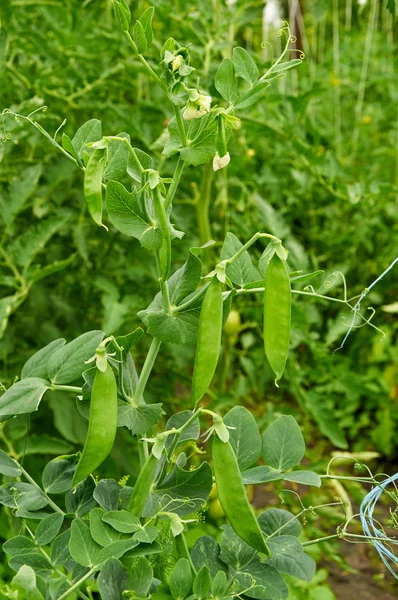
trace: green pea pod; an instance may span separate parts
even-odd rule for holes
[[[87,164],[84,176],[84,194],[87,206],[92,217],[96,224],[103,226],[102,219],[103,204],[102,195],[102,179],[105,166],[105,161],[104,150],[98,149],[91,154]]]
[[[155,478],[156,469],[158,464],[158,459],[151,453],[145,463],[137,479],[128,507],[129,511],[138,518],[141,517],[144,510],[145,504],[149,494],[150,490]]]
[[[260,527],[248,500],[241,476],[236,456],[230,443],[228,442],[223,442],[215,435],[213,439],[213,445],[212,449],[213,457],[213,465],[218,497],[226,516],[237,535],[245,542],[258,551],[264,553],[268,556],[271,555]]]
[[[280,258],[277,254],[274,254],[267,268],[265,280],[264,303],[264,346],[267,359],[276,377],[276,381],[280,380],[284,372],[287,360],[290,337],[291,323],[291,291],[290,280],[285,261]]]
[[[104,372],[97,370],[94,380],[91,397],[90,411],[88,432],[83,451],[74,474],[73,481],[74,486],[84,479],[100,466],[112,449],[117,429],[117,389],[115,377],[111,366],[108,364]]]
[[[215,277],[211,282],[206,291],[201,308],[198,330],[198,337],[193,376],[192,393],[194,406],[196,406],[206,392],[214,376],[219,358],[222,329],[223,303],[222,298],[222,289],[220,281]]]

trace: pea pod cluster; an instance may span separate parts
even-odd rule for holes
[[[275,375],[276,381],[280,380],[283,375],[286,364],[290,339],[291,321],[291,291],[290,280],[285,261],[283,260],[275,253],[271,259],[266,272],[265,280],[264,303],[264,348],[267,359]]]
[[[76,485],[88,476],[101,465],[112,449],[117,429],[117,388],[115,376],[111,366],[107,364],[105,371],[97,370],[94,380],[91,397],[89,423],[88,431],[84,447],[73,478],[73,485]]]
[[[218,496],[221,506],[232,527],[240,538],[252,547],[270,557],[270,552],[259,525],[248,500],[242,480],[240,471],[234,450],[229,442],[223,442],[215,435],[213,441],[212,454],[213,452],[213,464]]]
[[[207,289],[202,304],[199,321],[197,347],[194,367],[192,388],[193,404],[196,406],[208,389],[215,373],[218,362],[220,350],[222,330],[223,303],[222,298],[222,289],[220,281],[214,277]]]

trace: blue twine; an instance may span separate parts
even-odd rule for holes
[[[391,270],[398,261],[398,256],[381,275],[367,288],[363,291],[360,297],[357,302],[353,308],[353,316],[352,321],[348,330],[339,348],[336,349],[336,351],[341,349],[344,345],[352,330],[354,326],[356,316],[360,309],[360,305],[362,301],[373,287]]]
[[[395,571],[393,567],[398,565],[398,557],[386,546],[384,542],[387,536],[384,532],[377,528],[377,521],[373,518],[373,514],[378,501],[383,493],[387,485],[398,479],[398,472],[395,475],[384,480],[370,491],[363,500],[360,507],[360,517],[363,530],[366,535],[371,537],[382,538],[384,541],[372,540],[371,542],[375,547],[383,562],[395,578],[398,579],[398,575]],[[388,543],[392,545],[398,545],[398,540],[389,538]]]

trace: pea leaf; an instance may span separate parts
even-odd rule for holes
[[[26,379],[32,377],[38,377],[44,379],[48,377],[47,369],[47,365],[50,358],[54,353],[58,349],[66,343],[66,339],[60,338],[51,342],[28,359],[22,369],[21,375],[21,379]]]
[[[79,159],[82,159],[84,153],[87,149],[86,144],[100,140],[102,137],[102,126],[100,121],[96,119],[91,119],[82,125],[77,131],[71,142],[76,154]]]
[[[44,546],[50,543],[57,535],[63,523],[64,517],[62,513],[54,513],[43,519],[39,524],[36,530],[35,535],[35,541],[38,546]]]
[[[154,13],[154,7],[150,6],[144,12],[139,19],[145,33],[146,40],[148,47],[152,43],[153,37],[152,21]]]
[[[240,406],[236,406],[227,413],[223,419],[225,425],[234,428],[229,430],[229,441],[236,455],[240,470],[245,470],[257,460],[261,452],[261,436],[255,419],[251,413],[245,408]]]
[[[296,577],[304,581],[309,582],[313,578],[315,570],[315,562],[313,558],[304,553],[302,544],[296,537],[287,535],[282,535],[271,539],[268,543],[272,554],[268,562],[272,566],[282,573]]]
[[[123,488],[113,479],[103,479],[98,482],[93,493],[93,496],[96,502],[106,511],[116,511],[118,507],[119,503],[119,496],[120,492]]]
[[[101,546],[94,541],[90,533],[90,530],[87,524],[81,519],[76,519],[72,521],[71,530],[71,535],[69,543],[69,550],[72,557],[78,564],[87,567],[92,567],[99,564],[99,558],[101,550]]]
[[[163,414],[162,404],[148,404],[135,407],[130,404],[119,401],[118,406],[118,427],[126,427],[131,431],[133,435],[144,435],[152,430],[155,425],[159,422]]]
[[[22,473],[21,468],[18,462],[12,458],[7,455],[3,450],[0,450],[0,473],[9,477],[19,477]]]
[[[122,597],[122,593],[127,587],[128,573],[125,567],[116,558],[112,557],[107,560],[101,571],[97,579],[98,589],[102,600],[114,600]]]
[[[277,508],[270,508],[259,514],[258,521],[261,529],[266,536],[273,535],[274,537],[282,535],[299,537],[301,533],[302,529],[300,522],[293,514],[286,510]]]
[[[17,508],[23,511],[32,511],[39,510],[48,504],[47,500],[43,492],[37,487],[30,483],[18,482],[8,482],[0,487],[0,503],[13,509]]]
[[[184,600],[188,595],[192,585],[192,574],[190,565],[188,560],[182,557],[177,563],[174,568],[171,574],[170,579],[170,589],[172,596],[176,600]]]
[[[211,577],[214,578],[220,570],[228,571],[226,564],[220,559],[220,546],[212,536],[208,535],[199,538],[195,543],[191,551],[191,557],[195,568],[199,571],[204,565],[209,569]]]
[[[32,539],[22,535],[18,535],[8,540],[3,544],[2,548],[4,552],[10,556],[16,556],[20,554],[26,553],[30,551],[35,552],[37,548],[36,547],[35,543]]]
[[[133,38],[135,43],[137,47],[138,54],[143,54],[147,49],[148,45],[143,25],[140,21],[136,21],[136,22],[133,28]]]
[[[127,170],[129,155],[129,149],[125,143],[118,140],[111,139],[109,143],[108,148],[108,160],[103,175],[104,181],[120,178],[124,176]],[[130,137],[128,133],[123,132],[116,135],[115,137],[123,138],[130,141]]]
[[[265,462],[273,468],[283,472],[298,464],[304,456],[305,452],[305,443],[300,429],[295,419],[291,416],[281,416],[273,422],[263,435],[262,442],[262,452]]]
[[[53,354],[48,363],[48,373],[52,383],[63,384],[67,384],[80,378],[83,372],[87,368],[85,361],[91,358],[104,337],[103,331],[91,331],[81,335],[74,340],[61,347]]]
[[[68,529],[56,537],[51,546],[51,560],[54,566],[61,565],[66,565],[71,558],[68,546],[72,530]]]
[[[243,78],[246,81],[251,84],[253,84],[257,82],[259,75],[259,71],[257,66],[250,54],[242,47],[235,47],[233,50],[233,54],[232,59],[235,71],[238,76]]]
[[[230,104],[234,104],[238,96],[237,88],[234,71],[234,64],[230,58],[224,58],[216,73],[215,82],[215,86],[217,90],[224,99]]]
[[[42,482],[44,491],[49,494],[62,494],[72,489],[72,480],[79,459],[80,453],[79,453],[67,456],[60,456],[47,463],[43,471],[42,478]]]
[[[270,83],[266,81],[260,81],[251,88],[242,93],[237,100],[235,104],[235,109],[240,110],[245,109],[251,106],[259,100],[264,94],[270,85]]]
[[[227,267],[226,271],[227,275],[232,282],[242,287],[246,284],[253,281],[256,276],[249,253],[246,251],[240,255],[240,257]],[[221,252],[221,260],[229,259],[241,249],[243,245],[233,233],[228,232],[225,239]]]
[[[122,538],[122,534],[108,524],[104,520],[103,522],[103,517],[106,513],[102,508],[96,507],[90,511],[90,531],[91,535],[95,542],[102,546],[106,546],[116,541],[118,541]]]
[[[140,199],[134,189],[130,194],[121,183],[114,181],[109,181],[107,185],[106,194],[106,203],[110,222],[123,234],[134,237],[139,240],[142,246],[149,250],[154,250],[160,248],[162,241],[162,236],[160,231],[155,224],[153,224],[147,213],[144,202]]]
[[[193,471],[185,471],[176,465],[169,475],[168,475],[150,496],[144,512],[144,516],[148,516],[153,514],[159,510],[160,506],[165,507],[167,504],[167,511],[176,513],[180,516],[191,514],[199,509],[206,501],[210,493],[212,485],[212,471],[210,466],[206,461]]]
[[[37,410],[44,393],[50,388],[50,383],[42,378],[32,377],[18,382],[11,386],[0,398],[0,418],[4,417],[33,412]]]
[[[74,513],[76,517],[83,517],[96,505],[96,501],[93,497],[95,486],[93,479],[89,477],[77,485],[75,489],[68,491],[65,497],[65,502],[67,513]]]
[[[153,576],[153,570],[148,560],[144,557],[140,557],[133,565],[130,576],[128,580],[128,589],[134,591],[136,596],[140,598],[146,598],[148,595],[152,584]]]
[[[123,533],[134,533],[140,529],[141,525],[139,519],[129,512],[124,510],[119,510],[117,511],[110,511],[106,513],[102,516],[102,520],[106,523],[113,527],[117,531]]]

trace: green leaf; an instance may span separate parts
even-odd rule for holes
[[[199,538],[195,543],[191,551],[191,556],[194,566],[198,572],[204,565],[209,569],[211,577],[213,579],[220,570],[228,571],[227,567],[220,557],[220,548],[217,542],[212,536],[207,535]]]
[[[172,571],[169,584],[171,593],[174,600],[184,600],[188,595],[190,591],[192,584],[192,574],[190,565],[188,560],[182,557],[177,563]]]
[[[19,599],[25,598],[28,600],[44,600],[43,596],[37,588],[36,583],[36,574],[33,568],[27,565],[22,565],[12,580],[11,585],[13,590],[17,590],[24,595],[17,594]]]
[[[222,528],[223,532],[220,545],[221,549],[220,557],[222,561],[235,570],[243,567],[250,563],[256,554],[256,551],[236,534],[230,525],[223,525]]]
[[[115,14],[123,31],[128,31],[131,19],[131,14],[130,9],[126,1],[127,0],[116,0],[113,5]]]
[[[67,513],[74,513],[76,517],[83,517],[97,504],[93,496],[95,485],[93,479],[90,477],[76,485],[75,489],[68,491],[65,497],[65,502]]]
[[[318,270],[311,273],[306,274],[302,274],[291,277],[290,276],[290,281],[293,282],[302,283],[307,282],[311,280],[324,272],[323,270]]]
[[[37,410],[44,393],[50,388],[50,383],[43,379],[37,377],[33,377],[18,382],[11,386],[0,398],[0,417],[13,416],[15,415],[29,413]]]
[[[249,253],[246,251],[238,257],[232,264],[228,265],[226,271],[227,275],[231,281],[241,287],[250,282],[252,282],[255,277],[255,273]],[[241,249],[243,245],[233,233],[228,232],[227,234],[222,248],[220,257],[221,261],[231,258],[234,255]]]
[[[308,582],[313,578],[315,570],[315,562],[313,558],[304,553],[302,545],[296,537],[287,535],[282,535],[268,541],[272,556],[268,562],[272,566],[282,573],[296,577],[301,580]]]
[[[100,121],[96,119],[91,119],[82,125],[77,131],[75,135],[72,140],[72,144],[75,151],[77,157],[81,160],[85,151],[87,150],[86,144],[98,141],[102,138],[102,126]]]
[[[64,521],[64,517],[62,513],[55,513],[50,515],[41,521],[38,526],[35,533],[35,541],[38,546],[44,546],[50,543],[57,535]]]
[[[194,581],[193,588],[193,592],[195,597],[199,600],[205,600],[208,596],[210,591],[211,583],[211,578],[209,569],[207,565],[203,565],[197,573]]]
[[[0,503],[11,508],[16,508],[25,511],[32,511],[39,510],[48,504],[47,500],[43,492],[37,487],[29,483],[19,482],[8,482],[0,487]]]
[[[27,439],[26,443],[21,441],[17,446],[20,451],[26,455],[41,454],[52,454],[67,453],[73,450],[73,446],[69,443],[62,439],[56,438],[46,434],[40,435],[32,435]]]
[[[144,512],[144,517],[149,512],[155,511],[158,512],[160,508],[167,506],[167,511],[176,513],[180,516],[188,515],[199,510],[206,501],[210,493],[212,485],[212,471],[210,466],[206,461],[193,471],[185,471],[176,465],[170,473],[149,497],[149,503]]]
[[[11,225],[18,213],[23,210],[27,201],[31,196],[36,188],[42,172],[42,164],[35,164],[37,165],[22,169],[20,176],[12,180],[9,189],[9,197],[4,199],[4,201],[0,198],[0,215],[7,226]]]
[[[51,555],[50,555],[53,566],[62,565],[66,566],[69,561],[71,557],[69,550],[69,544],[71,533],[71,529],[68,529],[56,537],[52,544],[51,549]]]
[[[106,513],[101,517],[103,521],[108,524],[112,527],[117,531],[123,533],[134,533],[140,529],[141,529],[141,525],[139,519],[134,515],[127,511],[123,510],[119,510],[117,511],[110,511]]]
[[[134,189],[130,194],[121,183],[114,181],[109,181],[106,190],[106,201],[109,219],[112,224],[123,234],[134,237],[139,240],[142,246],[149,250],[154,250],[160,248],[162,241],[162,236],[160,231],[147,214],[143,198],[141,200]]]
[[[139,167],[139,166],[131,153],[129,153],[127,172],[131,178],[133,178],[137,183],[143,184],[143,174]],[[151,157],[145,152],[138,148],[133,148],[134,151],[143,169],[149,169],[153,168],[153,162]]]
[[[0,473],[9,477],[19,477],[22,473],[21,468],[18,462],[12,458],[7,455],[3,450],[0,450]]]
[[[261,529],[266,536],[274,535],[274,537],[284,535],[298,537],[300,536],[302,529],[300,522],[293,514],[286,510],[275,508],[270,508],[259,514],[258,521]]]
[[[268,600],[272,597],[272,600],[284,600],[288,598],[289,594],[289,589],[280,573],[275,568],[269,564],[268,560],[266,564],[260,562],[260,560],[257,556],[253,561],[241,570],[246,578],[248,573],[253,578],[257,585],[247,592],[248,597],[250,597],[262,600]],[[241,577],[239,572],[236,575],[239,581]]]
[[[214,114],[211,113],[201,118],[189,121],[190,125],[189,132],[189,146],[180,149],[180,157],[189,165],[197,166],[205,163],[212,159],[216,152],[216,141],[217,123]],[[171,141],[175,140],[173,147],[179,147],[176,141],[179,135],[177,131]],[[169,123],[169,132],[172,133],[173,127],[177,127],[175,123]]]
[[[63,270],[75,261],[77,255],[72,253],[68,258],[63,260],[55,261],[43,267],[33,267],[28,270],[27,275],[27,280],[31,283],[36,283],[36,282]]]
[[[129,551],[133,549],[139,545],[139,542],[133,538],[128,538],[130,539],[116,541],[103,548],[102,549],[98,558],[99,564],[103,564],[110,558],[120,558]]]
[[[85,361],[90,359],[95,353],[104,336],[103,331],[90,331],[78,337],[64,346],[60,348],[53,354],[48,363],[48,373],[52,383],[61,384],[68,384],[80,378],[82,374],[86,369]]]
[[[0,339],[2,338],[5,331],[7,327],[9,318],[15,309],[18,304],[18,298],[17,294],[12,296],[7,296],[1,299],[0,300]]]
[[[307,401],[307,406],[317,424],[322,434],[326,436],[333,444],[339,448],[344,449],[348,449],[348,443],[344,431],[331,410],[329,406],[325,406],[321,395],[312,390],[305,393],[305,397]]]
[[[124,566],[116,558],[110,557],[101,570],[97,580],[98,588],[101,598],[101,600],[116,600],[122,597],[122,593],[127,587],[128,573]]]
[[[12,557],[8,563],[10,567],[16,571],[19,571],[21,567],[26,566],[30,567],[35,571],[36,575],[45,578],[49,578],[53,575],[54,571],[46,558],[38,552],[31,552],[22,554]],[[30,598],[26,600],[30,600]]]
[[[217,598],[224,597],[228,590],[230,583],[227,579],[227,577],[224,571],[219,571],[213,581],[211,589],[213,598]]]
[[[137,541],[149,544],[153,542],[157,538],[159,531],[155,526],[147,525],[139,529],[134,535],[134,537]]]
[[[80,453],[67,456],[59,456],[48,463],[43,470],[42,481],[44,491],[49,494],[62,494],[72,489],[72,480],[79,459]]]
[[[244,470],[251,466],[258,458],[261,452],[261,436],[255,419],[251,413],[245,408],[240,406],[236,406],[227,413],[223,419],[225,425],[229,427],[233,427],[233,429],[229,429],[229,441],[236,455],[240,470]]]
[[[101,550],[101,546],[94,541],[90,533],[88,525],[82,519],[76,519],[72,521],[71,530],[71,535],[69,543],[69,550],[72,557],[78,564],[90,568],[99,564],[99,558]]]
[[[265,462],[273,468],[283,472],[298,464],[304,456],[305,452],[305,443],[300,429],[295,419],[291,416],[279,416],[270,426],[263,435],[262,442],[262,452]]]
[[[90,531],[91,535],[95,542],[102,546],[107,546],[112,543],[121,539],[122,539],[122,534],[108,524],[103,520],[103,516],[106,515],[105,511],[101,508],[97,507],[90,510]]]
[[[28,551],[36,552],[37,548],[33,540],[25,536],[19,535],[8,540],[3,544],[2,548],[5,553],[11,557],[30,552]]]
[[[48,376],[47,369],[47,365],[50,358],[54,353],[57,350],[66,343],[66,339],[60,338],[51,342],[43,348],[30,357],[23,367],[21,374],[21,379],[25,379],[35,377],[46,379]]]
[[[133,28],[133,38],[136,45],[138,54],[143,54],[147,49],[148,44],[143,25],[140,21],[136,21],[136,22]]]
[[[119,504],[119,495],[122,488],[115,480],[111,479],[101,479],[98,483],[94,491],[93,496],[96,501],[105,511],[117,511]]]
[[[273,481],[278,481],[284,479],[284,475],[278,471],[268,466],[258,466],[244,471],[242,474],[242,480],[245,485],[257,484],[266,483]]]
[[[322,482],[318,474],[314,472],[305,470],[300,470],[298,471],[292,471],[284,474],[284,480],[286,481],[298,483],[298,484],[311,486],[320,487]]]
[[[136,407],[121,401],[118,404],[118,427],[127,427],[132,433],[132,435],[144,435],[152,430],[155,425],[159,422],[163,414],[162,404],[152,404],[140,405]]]
[[[148,560],[144,557],[139,557],[133,566],[128,581],[128,589],[133,591],[138,598],[147,598],[149,594],[153,578],[153,570]]]
[[[144,333],[144,331],[141,327],[137,327],[133,332],[123,336],[117,336],[116,341],[123,350],[123,355],[127,355],[133,347],[137,345],[138,342]]]
[[[173,415],[168,419],[165,430],[169,430],[173,428],[177,429],[181,427],[195,414],[191,411],[187,410],[185,411],[181,411]],[[178,444],[184,443],[189,440],[198,440],[200,433],[200,424],[198,419],[196,419],[183,431],[178,440]],[[170,447],[173,443],[175,439],[175,435],[168,435],[166,442],[166,448]]]
[[[259,71],[257,66],[250,54],[242,47],[235,47],[233,50],[233,54],[232,58],[235,72],[238,76],[243,78],[246,81],[251,84],[255,84],[257,82],[259,75]]]
[[[76,152],[71,140],[69,136],[64,132],[62,134],[62,139],[61,144],[65,151],[66,150],[72,157],[77,158]]]
[[[124,176],[127,171],[129,156],[129,149],[125,143],[118,140],[111,139],[109,143],[108,148],[108,157],[106,166],[103,175],[104,182],[113,179],[118,179]],[[130,143],[130,137],[128,133],[123,132],[116,135],[116,137],[127,139]]]
[[[147,8],[139,19],[139,23],[140,22],[144,30],[147,43],[148,47],[152,43],[153,37],[152,21],[154,13],[155,8],[151,6]]]
[[[251,106],[259,100],[264,94],[270,85],[270,83],[265,81],[260,81],[251,88],[242,93],[237,100],[235,104],[235,109],[240,110],[245,109]]]
[[[303,63],[302,59],[292,59],[292,60],[280,63],[274,67],[272,67],[272,70],[270,74],[270,78],[274,78],[275,74],[280,74],[286,71],[299,65]],[[264,78],[267,79],[267,73]]]
[[[233,63],[230,58],[224,58],[222,62],[217,71],[214,84],[217,90],[224,99],[230,104],[234,104],[238,96]]]

